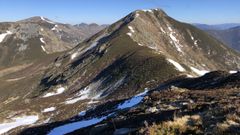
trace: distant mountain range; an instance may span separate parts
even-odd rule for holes
[[[230,24],[226,24],[212,25],[198,24],[194,24],[194,25],[210,34],[211,35],[225,44],[235,50],[240,51],[240,24],[234,23]]]
[[[86,35],[91,35],[91,36],[95,34],[101,30],[107,27],[109,25],[99,25],[95,23],[88,24],[84,23],[79,24],[73,25],[76,27],[80,29],[80,31],[86,32]]]
[[[27,63],[30,63],[36,60],[38,60],[48,55],[65,51],[71,49],[84,40],[95,34],[107,26],[99,26],[95,24],[86,25],[88,24],[82,24],[74,26],[68,24],[64,24],[52,21],[43,17],[37,16],[15,22],[4,22],[0,23],[0,68],[3,67],[10,66]]]
[[[240,26],[236,26],[238,27],[231,28],[224,30],[208,30],[206,31],[214,37],[221,41],[230,47],[234,49],[239,51],[240,53]]]
[[[224,30],[235,27],[240,26],[240,23],[227,23],[223,24],[209,25],[205,24],[193,23],[193,25],[200,29],[205,30]]]

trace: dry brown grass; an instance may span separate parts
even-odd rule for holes
[[[175,120],[171,121],[164,122],[160,124],[153,124],[152,126],[148,127],[147,132],[150,135],[172,135],[181,134],[193,131],[197,133],[198,131],[198,127],[196,126],[202,124],[201,119],[199,115],[195,115],[191,116],[187,115],[179,118],[175,118],[173,119]]]
[[[240,116],[236,114],[228,114],[226,117],[227,120],[229,121],[233,121],[239,123],[240,123]]]
[[[238,128],[239,130],[240,126],[240,117],[236,114],[229,114],[226,116],[226,120],[224,122],[220,123],[217,124],[215,129],[214,130],[215,133],[218,134],[223,134],[228,132],[232,130],[233,129],[229,129],[233,127],[236,128]]]

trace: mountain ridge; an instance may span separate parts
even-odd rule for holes
[[[92,27],[91,31],[87,29],[82,30],[76,27],[68,24],[64,24],[52,21],[51,20],[41,16],[35,16],[15,22],[0,23],[1,43],[0,41],[1,46],[0,50],[1,54],[0,66],[9,66],[18,64],[28,62],[34,61],[44,57],[50,54],[63,52],[72,48],[76,45],[102,29],[104,28],[93,29]]]

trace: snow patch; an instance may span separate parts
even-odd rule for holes
[[[73,104],[79,101],[88,99],[91,89],[90,87],[85,87],[84,89],[80,91],[77,95],[79,97],[73,98],[66,99],[68,100],[64,102],[66,103],[64,104]]]
[[[200,70],[193,67],[190,67],[192,71],[201,76],[209,72],[210,71],[204,70]]]
[[[61,94],[65,91],[65,88],[63,87],[58,88],[56,91],[53,92],[50,92],[44,95],[43,98],[49,97]]]
[[[171,32],[170,35],[169,35],[172,40],[174,44],[177,49],[177,51],[182,52],[183,52],[181,49],[181,44],[180,46],[179,41],[173,34],[173,32]]]
[[[191,35],[193,34],[189,33],[191,38],[194,43],[195,47],[196,45],[197,47],[198,43],[197,44],[198,40],[194,40],[196,39]]]
[[[166,32],[166,30],[165,32],[161,26],[160,29],[162,32],[163,33],[165,34]]]
[[[174,44],[177,49],[177,51],[184,53],[183,52],[181,49],[182,45],[181,46],[179,41],[174,35],[175,32],[173,30],[169,25],[168,28],[170,32],[170,34],[169,35],[172,41],[169,42],[172,44]]]
[[[94,117],[90,119],[86,119],[79,121],[63,125],[55,128],[48,133],[48,135],[52,135],[65,134],[75,131],[75,130],[90,126],[98,123],[104,120],[113,115],[115,114],[113,113],[107,115],[99,117]],[[147,94],[148,90],[149,89],[145,88],[145,91],[129,99],[124,102],[119,104],[117,108],[117,110],[120,109],[124,109],[135,106],[136,105],[141,102],[145,95]],[[86,114],[86,110],[82,111],[77,115],[81,116],[85,116]]]
[[[47,53],[46,49],[45,48],[42,44],[41,46],[42,50]]]
[[[128,26],[129,30],[133,33],[135,32],[132,26]]]
[[[175,42],[178,42],[177,38],[172,34],[174,33],[170,33],[170,35],[169,35],[171,39]]]
[[[171,59],[167,59],[168,61],[169,62],[175,66],[177,70],[180,70],[178,71],[182,72],[186,71],[180,64]]]
[[[45,108],[42,112],[41,110],[42,113],[51,112],[57,109],[54,107],[48,107],[50,108]]]
[[[83,89],[78,92],[75,96],[75,97],[67,99],[65,102],[65,104],[73,104],[79,101],[89,99],[92,101],[89,102],[96,102],[92,100],[94,100],[97,100],[103,97],[103,93],[105,92],[109,93],[114,89],[118,88],[123,82],[125,78],[126,77],[123,77],[121,78],[117,81],[106,87],[102,89],[99,88],[104,80],[100,80],[92,83],[87,86]],[[104,96],[106,96],[105,94]]]
[[[54,27],[50,30],[55,31],[56,30],[57,32],[58,30],[57,31],[58,26],[59,25],[54,25]]]
[[[132,33],[128,32],[127,35],[131,37],[132,37]]]
[[[232,70],[228,72],[231,74],[234,74],[238,72],[239,71],[237,71]]]
[[[79,101],[83,100],[83,98],[81,97],[77,97],[79,98],[74,98],[70,99],[72,98],[68,99],[67,100],[66,102],[65,100],[65,104],[73,104]]]
[[[4,40],[7,35],[11,35],[13,33],[10,31],[6,31],[6,33],[4,33],[0,34],[0,43]]]
[[[139,12],[138,14],[137,12],[135,16],[136,18],[140,16]]]
[[[158,48],[154,45],[155,46],[150,45],[150,46],[147,47],[153,50],[157,51]]]
[[[95,47],[98,45],[99,40],[108,35],[105,34],[101,36],[99,36],[99,37],[95,39],[96,40],[89,45],[91,46],[84,47],[86,46],[83,47],[78,49],[77,52],[76,51],[73,55],[72,53],[71,59],[73,59],[78,56],[82,54]]]
[[[98,43],[100,39],[101,39],[106,36],[104,35],[99,37],[94,41],[96,42],[94,42],[88,47],[81,52],[81,54],[84,53],[93,48],[96,46],[97,46]]]
[[[140,43],[138,43],[139,46],[144,46]]]
[[[12,118],[13,122],[5,123],[0,124],[0,134],[6,133],[6,132],[10,131],[10,130],[20,126],[29,125],[34,123],[39,119],[37,115],[33,115],[31,116],[24,116],[20,117]]]
[[[99,103],[99,101],[94,101],[92,100],[88,102],[88,104],[92,104]]]
[[[78,96],[82,97],[82,101],[83,99],[87,99],[89,96],[90,92],[92,89],[92,85],[95,85],[93,84],[91,85],[90,83],[90,85],[86,87],[77,94]],[[94,86],[94,88],[95,88],[95,87]]]
[[[85,116],[86,115],[86,111],[84,111],[86,110],[82,111],[77,115],[80,116]]]
[[[80,121],[67,124],[57,127],[50,131],[51,132],[47,134],[50,135],[61,135],[69,133],[75,131],[75,130],[90,126],[98,123],[106,119],[110,116],[114,114],[109,114],[105,116],[104,116],[97,118],[99,117],[90,118],[92,119],[84,120]]]
[[[42,20],[51,24],[56,24],[53,22],[48,20],[41,16],[41,20]]]
[[[173,31],[171,27],[169,25],[168,27],[169,31],[172,32]]]
[[[41,16],[41,18],[40,16],[41,20],[45,21],[45,18]]]
[[[150,9],[146,9],[141,11],[148,12],[152,13],[154,12]]]
[[[189,74],[187,74],[188,79],[189,78],[192,78],[195,77]]]
[[[44,38],[40,38],[40,40],[43,44],[47,44],[46,43],[43,39]]]
[[[148,91],[148,89],[145,89],[145,91],[125,101],[125,102],[118,105],[117,109],[124,109],[135,106],[135,105],[139,104],[147,93]]]
[[[76,52],[71,55],[71,60],[75,59],[77,57],[78,53]]]
[[[189,34],[193,42],[195,40],[191,33],[189,31]]]
[[[104,96],[104,93],[109,93],[107,94],[111,93],[111,91],[119,87],[123,82],[126,76],[125,76],[123,77],[122,77],[117,81],[106,87],[98,92],[96,93],[98,94],[94,94],[96,95],[90,98],[96,100],[97,100],[108,95],[105,94]],[[95,89],[97,89],[96,87]]]
[[[194,43],[194,45],[198,45],[197,42],[199,41],[195,40]]]
[[[128,26],[128,29],[131,31],[126,34],[131,37],[132,37],[133,33],[135,32],[132,26]]]

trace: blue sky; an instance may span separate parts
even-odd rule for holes
[[[115,22],[129,13],[137,9],[161,8],[167,12],[167,14],[174,18],[184,22],[195,23],[217,24],[224,23],[240,23],[240,0],[1,0],[0,5],[0,21],[14,21],[19,20],[33,16],[43,16],[51,19],[55,21],[74,24],[83,22],[90,23],[95,22],[101,24],[109,24]]]

